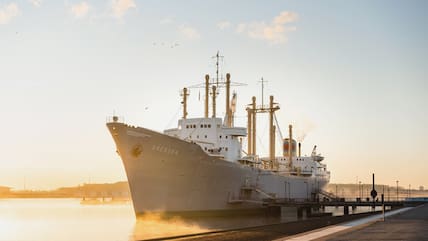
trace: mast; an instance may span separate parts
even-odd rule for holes
[[[183,106],[183,119],[186,119],[187,117],[187,97],[189,94],[188,95],[188,90],[187,88],[183,88],[183,92],[182,94],[183,98],[182,102]]]
[[[220,56],[219,53],[219,51],[217,51],[216,55],[211,58],[215,58],[216,60],[216,86],[218,89],[219,85],[219,62],[220,58],[222,58],[225,56]]]
[[[275,111],[279,110],[280,108],[278,104],[274,102],[274,96],[270,96],[269,105],[265,106],[263,103],[264,93],[264,85],[266,82],[262,77],[261,81],[262,87],[262,105],[257,108],[256,102],[256,98],[254,95],[252,98],[252,102],[247,109],[248,115],[248,136],[249,154],[256,155],[256,113],[269,113],[269,164],[270,168],[277,168],[278,164],[275,158],[275,138],[276,126],[274,125]]]
[[[213,108],[212,112],[213,110],[212,117],[215,118],[216,116],[216,92],[217,90],[216,85],[213,85],[212,88],[212,96]]]
[[[274,98],[274,96],[270,96],[269,111],[269,158],[270,160],[274,165],[276,168],[277,164],[275,160],[275,129],[276,129],[273,122],[274,120],[274,112],[278,110],[279,110],[279,106],[275,105],[277,104],[273,102]]]
[[[209,76],[207,73],[205,76],[205,118],[208,118],[209,112]]]
[[[249,107],[247,107],[247,126],[247,133],[248,131],[247,138],[248,142],[247,147],[247,153],[248,155],[252,155],[253,154],[252,151],[252,109]]]
[[[257,154],[256,149],[256,108],[256,98],[254,95],[252,98],[252,122],[251,120],[252,126],[252,135],[251,139],[252,145],[252,154],[255,155]]]
[[[227,115],[226,121],[226,125],[227,127],[231,127],[231,118],[232,118],[230,106],[230,73],[227,73],[226,76],[226,117]]]
[[[261,81],[258,81],[261,83],[262,87],[261,99],[262,103],[262,108],[264,108],[264,84],[268,81],[264,81],[263,77],[262,76]]]
[[[216,76],[214,81],[207,73],[205,76],[205,83],[198,84],[187,87],[188,89],[193,88],[205,88],[204,113],[204,117],[209,119],[209,107],[210,109],[209,102],[210,94],[212,94],[213,108],[213,112],[211,116],[216,118],[216,97],[218,96],[220,88],[226,88],[226,114],[225,125],[229,127],[233,126],[233,117],[234,109],[232,110],[234,103],[234,99],[231,100],[230,89],[231,86],[244,86],[247,84],[232,82],[230,79],[230,75],[228,72],[226,76],[227,81],[220,77],[220,73],[219,71],[220,65],[219,60],[224,57],[220,55],[218,51],[217,54],[211,58],[216,58]],[[211,86],[215,86],[215,91],[211,92],[214,88],[211,89]]]
[[[292,165],[292,125],[289,125],[289,141],[288,139],[289,145],[288,152],[289,166],[291,169]]]

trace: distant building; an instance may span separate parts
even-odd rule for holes
[[[420,191],[424,191],[424,186],[420,186],[419,189]]]

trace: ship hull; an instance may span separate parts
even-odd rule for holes
[[[132,127],[122,123],[113,122],[107,124],[116,144],[117,150],[123,162],[127,176],[136,215],[148,213],[161,213],[167,215],[194,216],[209,216],[242,213],[256,213],[264,209],[266,200],[279,198],[301,200],[312,198],[318,190],[322,189],[328,182],[328,178],[321,176],[298,176],[286,175],[227,161],[218,157],[207,155],[199,145],[143,128]]]

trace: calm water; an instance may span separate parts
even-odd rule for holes
[[[150,238],[202,232],[206,231],[259,225],[282,222],[293,221],[293,218],[285,217],[278,218],[254,217],[217,218],[194,220],[185,220],[178,218],[163,220],[154,214],[136,220],[130,203],[93,205],[82,205],[79,199],[0,199],[0,241],[48,241],[53,240],[72,241],[79,240],[102,241],[119,241],[140,240]],[[343,209],[333,207],[325,210],[338,215],[342,213]],[[356,210],[359,212],[371,210],[369,208]]]

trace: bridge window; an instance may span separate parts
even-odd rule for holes
[[[205,138],[207,138],[207,135],[205,135]]]
[[[203,125],[201,123],[200,128],[203,128]]]
[[[193,125],[193,128],[196,128],[196,125]]]
[[[220,135],[219,137],[221,140],[222,136],[222,135]]]
[[[208,124],[208,128],[211,128],[211,124]]]

